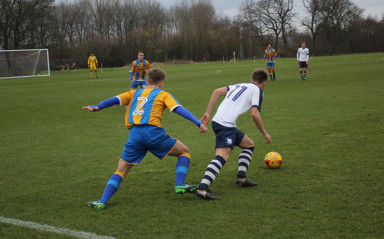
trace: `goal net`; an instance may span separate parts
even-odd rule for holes
[[[25,49],[21,50],[0,50],[0,78],[14,78],[23,77],[46,76],[50,76],[49,62],[49,58],[48,49]]]

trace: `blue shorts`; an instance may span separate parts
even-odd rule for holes
[[[177,140],[169,136],[166,132],[164,128],[151,125],[147,125],[143,126],[133,126],[130,130],[128,141],[124,144],[125,148],[120,158],[126,162],[130,164],[136,164],[140,163],[145,156],[148,151],[155,155],[157,157],[161,159],[168,155],[175,145]]]
[[[229,147],[233,150],[234,146],[238,146],[244,137],[245,135],[243,132],[234,127],[226,127],[219,124],[214,121],[212,121],[212,128],[215,133],[216,137],[216,144],[215,148],[217,149],[218,148]]]
[[[306,61],[300,61],[299,64],[299,68],[308,68],[308,64],[307,66]]]
[[[266,65],[268,67],[274,67],[275,66],[275,62],[267,62]]]
[[[136,80],[134,80],[133,84],[131,81],[131,88],[138,88],[136,87],[140,85],[143,86],[143,85],[147,86],[147,82],[144,80],[140,81]]]

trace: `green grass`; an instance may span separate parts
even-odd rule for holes
[[[383,238],[384,232],[384,108],[383,53],[311,58],[306,83],[301,83],[295,59],[279,59],[277,63],[277,81],[267,83],[261,114],[266,128],[272,138],[273,144],[267,146],[247,112],[237,120],[238,127],[254,140],[256,146],[253,160],[248,171],[248,177],[260,183],[256,188],[238,188],[235,183],[239,150],[235,148],[231,158],[210,188],[220,201],[203,201],[191,195],[176,196],[173,191],[175,158],[168,157],[161,161],[149,153],[139,166],[134,167],[110,201],[107,210],[97,211],[86,207],[86,202],[100,197],[109,178],[114,172],[128,134],[124,124],[124,107],[109,108],[95,114],[80,109],[84,106],[97,103],[129,89],[128,70],[123,68],[104,69],[99,80],[89,80],[87,69],[68,72],[53,72],[51,77],[13,79],[0,79],[0,163],[0,216],[121,238]],[[164,89],[170,92],[187,108],[199,118],[204,114],[211,93],[215,88],[240,82],[249,82],[253,68],[265,68],[262,61],[246,61],[233,64],[221,63],[163,66],[168,75]],[[199,183],[207,166],[214,156],[214,135],[210,126],[207,135],[199,134],[196,126],[177,115],[166,111],[163,116],[163,126],[171,136],[176,137],[188,146],[193,154],[187,182]],[[0,238],[68,238],[56,234],[0,223]],[[283,164],[279,170],[268,170],[263,162],[264,154],[275,150],[283,156]]]

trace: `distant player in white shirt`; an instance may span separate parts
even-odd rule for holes
[[[298,49],[297,54],[297,61],[299,65],[299,71],[301,75],[301,80],[304,81],[305,81],[307,69],[308,67],[309,54],[309,50],[310,49],[306,48],[306,44],[305,41],[303,41],[300,48]]]
[[[216,156],[209,164],[199,187],[196,191],[196,195],[204,199],[212,200],[218,198],[211,194],[208,188],[215,179],[226,162],[229,160],[231,152],[235,146],[242,148],[239,158],[238,165],[238,171],[236,183],[242,187],[256,186],[258,184],[249,180],[246,176],[246,172],[252,158],[254,147],[254,142],[245,134],[236,128],[236,121],[239,116],[251,109],[251,114],[254,122],[261,133],[266,140],[266,143],[271,143],[271,137],[264,128],[260,113],[263,97],[263,91],[266,85],[268,77],[268,73],[262,69],[256,69],[253,73],[252,78],[250,83],[242,83],[216,89],[212,94],[206,112],[201,120],[207,126],[213,108],[220,96],[224,96],[224,99],[218,108],[216,113],[212,120],[212,127],[216,137]]]

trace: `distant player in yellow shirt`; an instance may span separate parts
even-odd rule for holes
[[[92,80],[92,73],[94,69],[96,76],[97,79],[98,77],[97,69],[96,67],[98,66],[98,62],[96,57],[92,52],[91,55],[88,59],[88,68],[90,68],[90,77]]]
[[[132,62],[130,69],[131,91],[132,90],[136,89],[140,84],[141,88],[145,88],[147,87],[147,83],[145,79],[145,77],[147,70],[151,68],[151,66],[147,60],[144,60],[144,52],[139,50],[138,55],[138,59]]]

